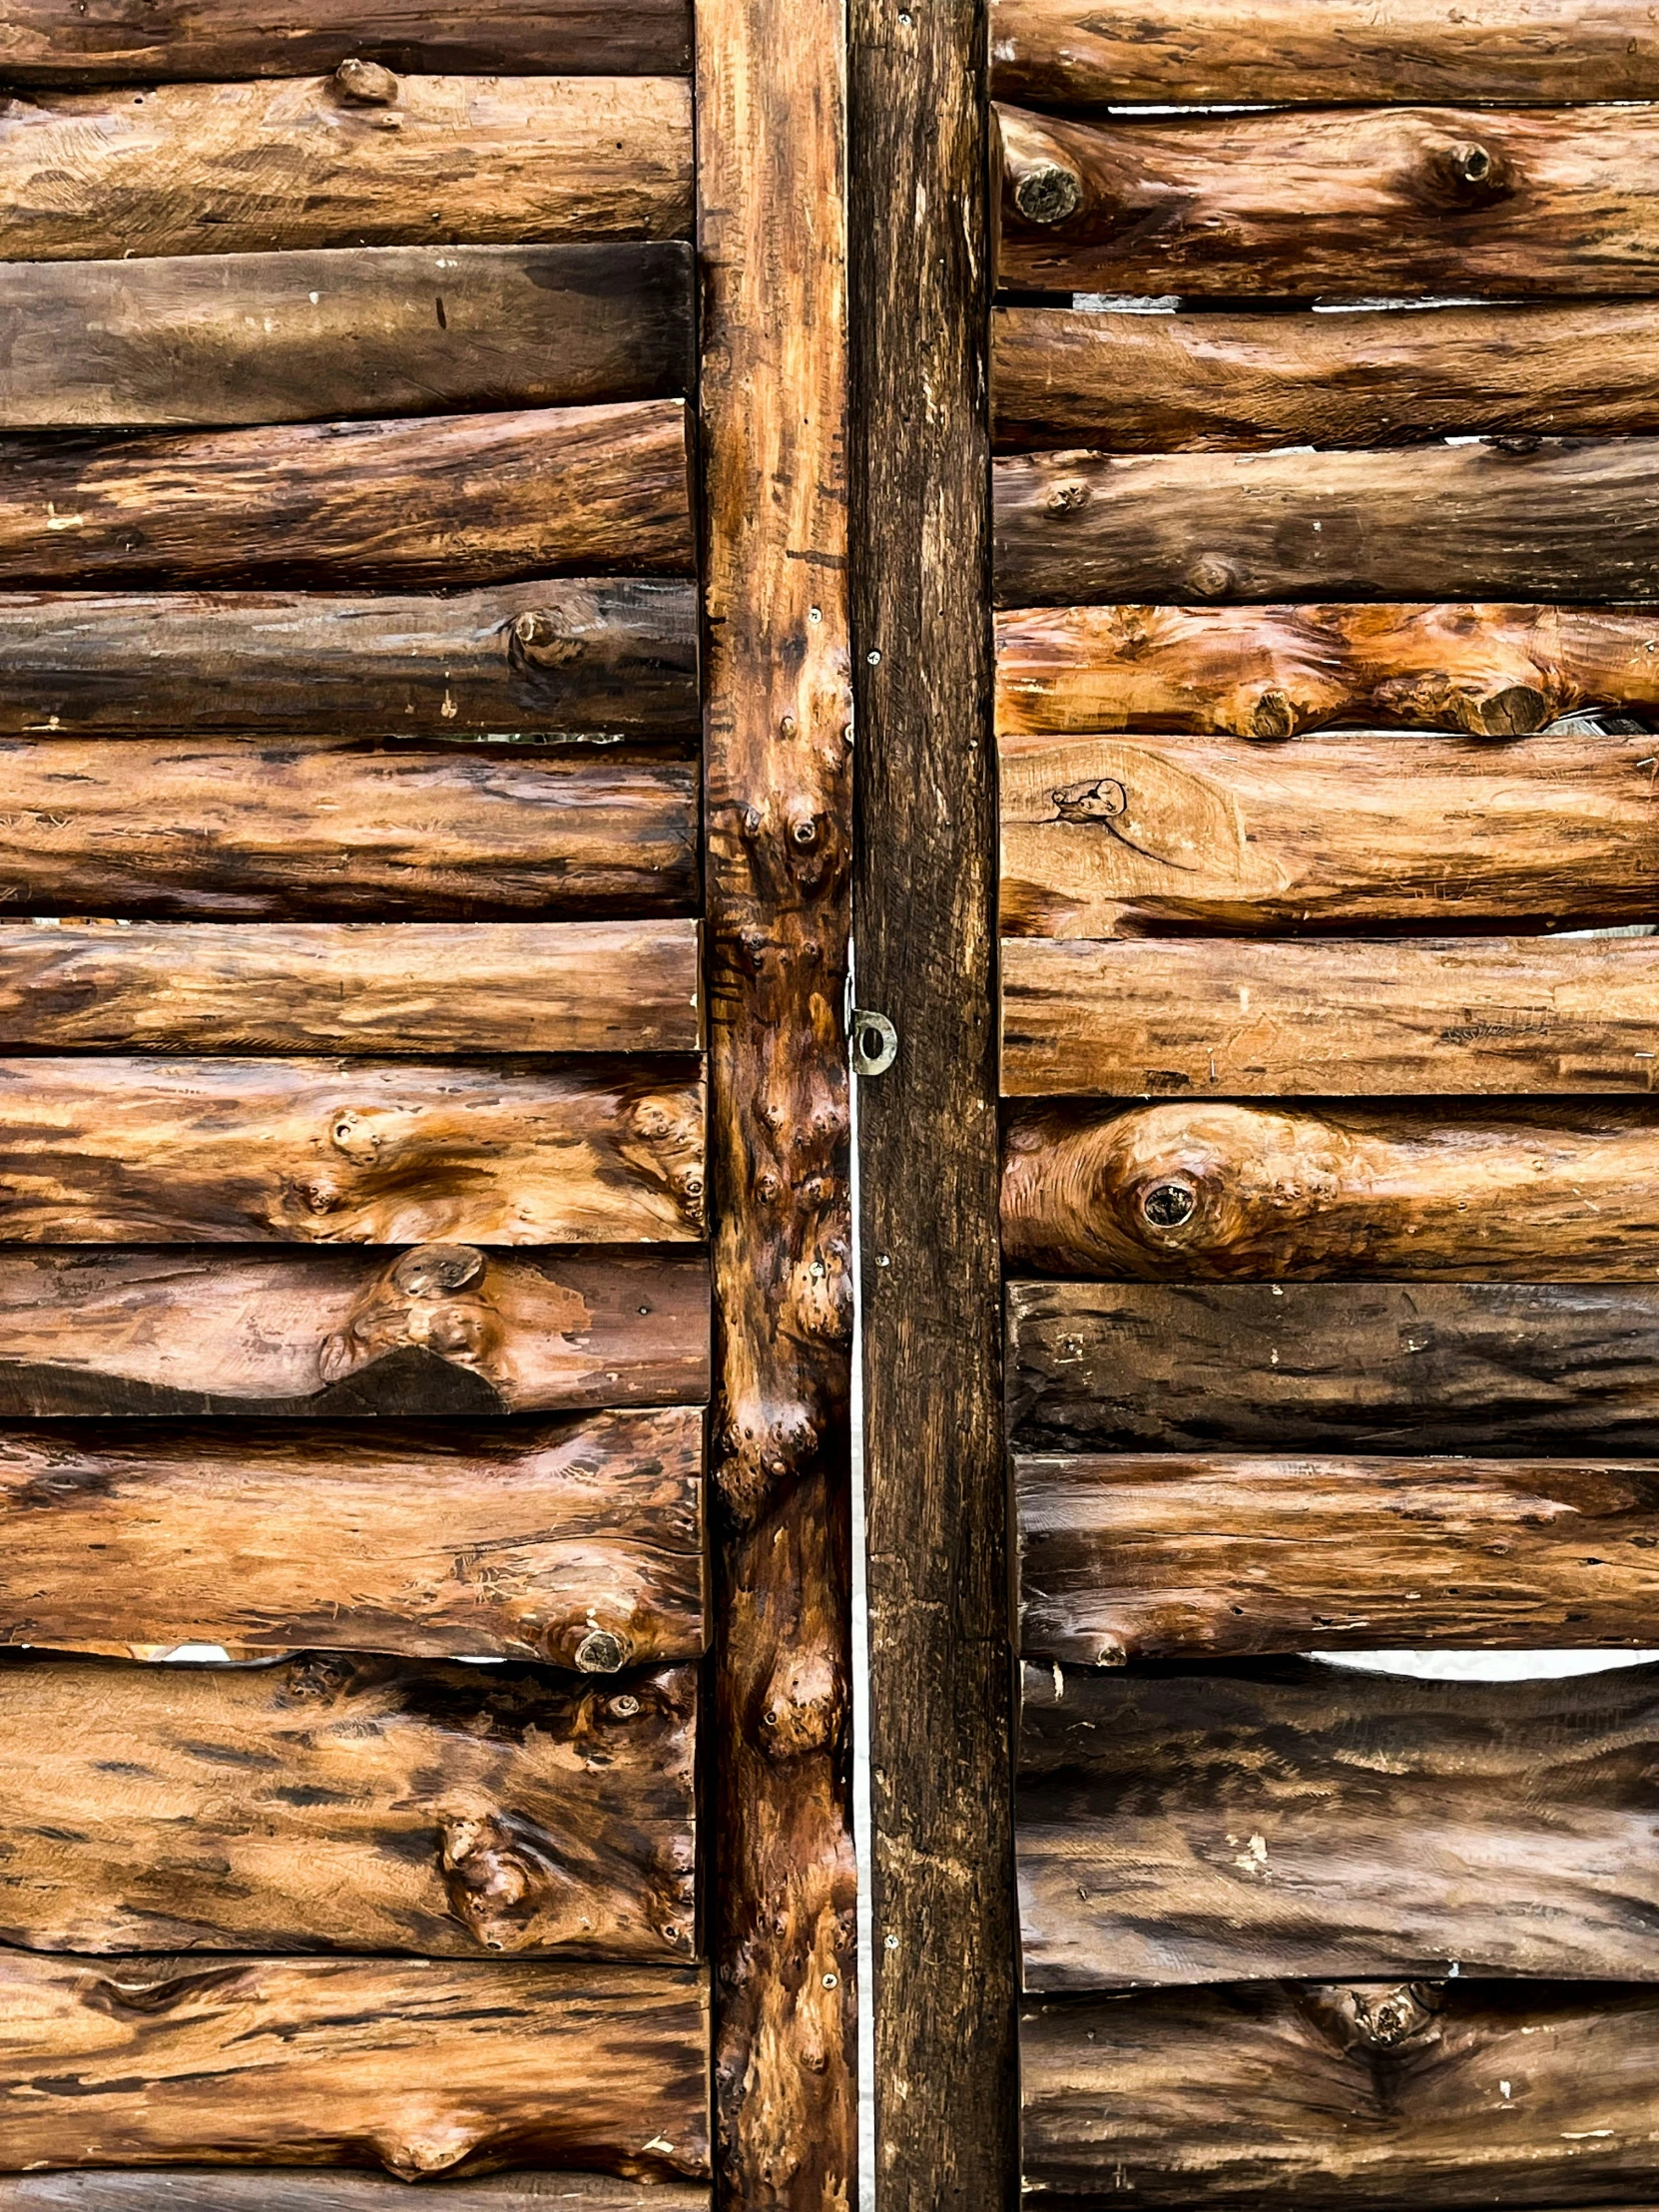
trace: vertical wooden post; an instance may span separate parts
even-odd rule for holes
[[[984,0],[852,0],[850,65],[853,389],[851,484],[858,744],[855,903],[859,1002],[896,1024],[899,1052],[891,1071],[859,1084],[874,1866],[876,2183],[881,2212],[987,2212],[1017,2203],[1014,1957],[1008,1727],[1011,1677],[999,1344],[995,1007],[995,795],[990,723],[990,549],[986,374],[991,258]]]
[[[697,0],[699,239],[706,283],[702,395],[705,509],[707,889],[717,1382],[714,1470],[718,1519],[715,1789],[716,2101],[723,2204],[844,2212],[854,2185],[854,1878],[847,1775],[850,1237],[843,1004],[848,924],[852,733],[846,588],[845,411],[844,0]]]

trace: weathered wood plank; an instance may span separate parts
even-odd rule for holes
[[[1020,1541],[1020,1648],[1027,1657],[1087,1666],[1202,1656],[1444,1645],[1521,1648],[1647,1646],[1659,1597],[1659,1467],[1651,1460],[1524,1460],[1069,1454],[1015,1458]]]
[[[0,1641],[66,1650],[149,1651],[206,1643],[245,1653],[312,1647],[430,1656],[533,1658],[589,1673],[698,1657],[704,1646],[701,1411],[690,1408],[449,1429],[387,1423],[342,1427],[68,1424],[0,1429]]]
[[[0,437],[0,583],[11,586],[235,584],[260,579],[291,584],[479,585],[545,570],[690,574],[693,551],[684,403],[660,400],[562,409],[104,438]]]
[[[692,131],[690,87],[675,78],[407,76],[360,95],[345,68],[334,76],[211,84],[161,84],[136,95],[124,90],[21,93],[0,110],[0,260],[32,262],[387,246],[507,245],[581,239],[667,240],[688,235],[691,211]]]
[[[0,265],[0,428],[232,425],[656,398],[686,392],[693,373],[694,273],[691,246],[679,243],[419,248]]]
[[[1021,609],[1002,616],[997,627],[997,725],[1006,734],[1082,734],[1116,730],[1217,732],[1272,741],[1330,725],[1413,727],[1500,738],[1528,734],[1567,714],[1592,708],[1659,711],[1659,622],[1639,610],[1466,603],[1434,606],[1314,605],[1246,609],[1136,606]]]
[[[994,467],[999,603],[1010,606],[1117,601],[1534,598],[1595,603],[1659,599],[1659,440],[1594,442],[1528,438],[1417,450],[1125,457],[1067,453],[999,460]]]
[[[167,1250],[119,1253],[0,1250],[0,1417],[103,1414],[302,1416],[489,1414],[581,1407],[701,1402],[709,1383],[709,1289],[706,1263],[690,1257],[488,1252],[461,1246],[423,1246],[409,1252]]]
[[[1001,959],[1001,1082],[1004,1095],[1202,1096],[1648,1092],[1659,1067],[1659,938],[1589,942],[1523,938],[1322,943],[1238,943],[1215,939],[1100,943],[1008,938]],[[3,987],[5,932],[0,929],[0,983]]]
[[[0,896],[12,912],[211,917],[226,921],[406,916],[429,920],[688,910],[698,895],[696,768],[687,761],[559,754],[536,746],[426,745],[268,737],[262,740],[28,739],[0,740]]]
[[[176,2167],[25,2175],[0,2175],[0,2212],[407,2212],[406,2184],[394,2176],[334,2170]],[[460,2182],[428,2182],[422,2194],[441,2212],[529,2212],[563,2206],[566,2212],[710,2212],[710,2190],[696,2183],[638,2183],[605,2175],[521,2171]]]
[[[1370,1274],[1407,1281],[1553,1278],[1566,1283],[1651,1281],[1659,1226],[1659,1105],[1490,1106],[1438,1100],[1432,1108],[1282,1110],[1210,1103],[1108,1109],[1016,1107],[1006,1134],[1002,1208],[1004,1251],[1011,1264],[1053,1273],[1138,1278],[1311,1280]]]
[[[696,589],[687,582],[624,578],[532,581],[453,595],[344,597],[315,593],[0,593],[0,735],[232,733],[334,736],[353,731],[407,735],[553,734],[617,740],[694,737],[698,730]]]
[[[701,1046],[699,928],[686,922],[501,923],[216,924],[0,923],[0,1045],[166,1052],[591,1053],[696,1051]]]
[[[377,2164],[409,2181],[501,2162],[606,2167],[646,2177],[708,2172],[707,1992],[697,1969],[494,1961],[154,1957],[90,1961],[0,1953],[0,2093],[6,2097],[6,2155],[20,2166],[145,2166],[194,2159],[226,2164]]]
[[[1099,939],[1168,930],[1256,933],[1388,927],[1423,931],[1636,923],[1650,919],[1659,810],[1653,739],[1564,733],[1529,737],[1498,748],[1468,737],[1310,737],[1273,749],[1212,737],[1007,738],[1001,741],[1003,933]]]

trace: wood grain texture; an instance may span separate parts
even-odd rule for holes
[[[547,734],[619,740],[695,737],[698,730],[696,589],[688,582],[627,578],[535,581],[454,594],[341,597],[318,593],[0,593],[0,652],[8,677],[0,702],[0,735],[75,734],[400,735]]]
[[[226,2165],[379,2165],[407,2181],[498,2164],[566,2165],[669,2178],[708,2172],[707,1987],[697,1969],[501,1961],[142,1957],[90,1961],[0,1954],[0,2090],[7,2098],[6,2154],[22,2167],[149,2166],[195,2159]]]
[[[0,1045],[161,1052],[592,1053],[697,1051],[701,1045],[699,929],[693,921],[433,924],[414,923],[229,925],[0,922]]]
[[[0,426],[6,429],[249,424],[657,398],[687,391],[692,373],[693,266],[689,244],[413,248],[0,265]]]
[[[261,579],[289,584],[426,586],[481,584],[548,570],[689,574],[692,560],[685,408],[677,399],[562,409],[104,438],[0,437],[0,585],[19,586],[236,584]]]
[[[705,1261],[668,1255],[485,1252],[468,1246],[422,1246],[408,1252],[166,1250],[136,1252],[0,1250],[0,1417],[97,1415],[480,1415],[583,1407],[702,1402],[709,1385],[709,1283]]]
[[[407,2211],[403,2182],[395,2176],[338,2170],[173,2168],[0,2176],[0,2212],[376,2212]],[[425,2192],[439,2212],[710,2212],[709,2188],[695,2183],[637,2183],[606,2175],[520,2171],[463,2181],[427,2183]]]
[[[0,1429],[0,1643],[142,1655],[203,1642],[246,1653],[308,1647],[434,1657],[535,1659],[590,1674],[698,1657],[704,1648],[703,1419],[697,1408],[444,1428],[387,1422],[345,1426],[61,1423]]]
[[[1558,733],[1495,746],[1464,736],[1308,737],[1272,750],[1214,737],[1009,738],[1001,741],[1003,934],[1107,938],[1171,930],[1255,934],[1387,928],[1395,932],[1633,924],[1648,920],[1659,811],[1655,742],[1650,738]]]
[[[1646,602],[1659,597],[1659,442],[1640,439],[1601,442],[1524,438],[1421,450],[1113,457],[1072,452],[998,461],[993,468],[999,601],[1008,606],[1122,601],[1452,600],[1468,598]]]
[[[691,208],[691,105],[688,85],[671,78],[411,76],[396,80],[391,103],[361,101],[334,76],[226,84],[160,84],[135,95],[125,90],[18,93],[0,113],[0,259],[26,262],[404,245],[503,245],[584,239],[663,240],[687,235]]]
[[[263,739],[0,739],[0,896],[14,913],[212,918],[227,922],[295,918],[461,920],[688,910],[698,895],[696,769],[688,762],[616,754],[560,755],[543,748],[271,737]]]
[[[1659,1468],[1650,1460],[1450,1460],[1416,1457],[1272,1457],[1215,1454],[1027,1455],[1015,1459],[1020,1545],[1020,1648],[1027,1657],[1081,1665],[1345,1648],[1644,1646],[1659,1595]]]
[[[1017,610],[997,623],[997,725],[1012,734],[1087,734],[1118,730],[1218,733],[1274,741],[1326,726],[1408,727],[1499,738],[1529,734],[1568,714],[1595,708],[1659,711],[1659,623],[1637,609],[1462,604],[1435,606],[1311,605],[1262,608],[1117,606]]]
[[[1213,939],[1105,944],[1009,938],[1001,958],[1002,1088],[1005,1095],[1210,1096],[1648,1092],[1659,1064],[1659,940],[1445,939],[1426,942],[1239,943]]]
[[[0,1062],[0,1239],[13,1243],[262,1242],[414,1244],[457,1239],[500,1245],[695,1241],[703,1234],[703,1083],[683,1062],[627,1061],[568,1070],[364,1061],[25,1057]]]

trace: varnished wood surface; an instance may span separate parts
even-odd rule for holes
[[[185,1249],[140,1251],[0,1250],[0,1416],[249,1414],[288,1417],[484,1414],[602,1406],[701,1402],[709,1384],[709,1288],[706,1262],[667,1254],[507,1252],[423,1245],[410,1252]]]
[[[550,570],[690,574],[692,555],[685,408],[677,399],[382,421],[66,439],[24,434],[0,438],[0,585],[227,584],[255,581],[324,585],[450,586],[487,583]]]
[[[1395,932],[1633,924],[1649,920],[1659,808],[1654,739],[1564,733],[1524,738],[1499,747],[1465,736],[1315,736],[1270,749],[1223,737],[1005,738],[1001,743],[1003,934],[1107,938],[1168,930],[1265,934],[1385,928]]]
[[[228,425],[657,398],[687,391],[692,374],[693,263],[688,243],[372,249],[36,264],[0,262],[0,428]]]
[[[1659,940],[1471,939],[1242,943],[1213,939],[1094,943],[1009,937],[1001,953],[1001,1082],[1004,1095],[1212,1096],[1648,1092],[1659,1069]]]
[[[674,78],[409,76],[394,79],[391,101],[357,99],[338,76],[213,84],[161,83],[136,94],[126,90],[20,92],[0,114],[0,259],[27,262],[405,245],[498,245],[588,239],[662,240],[687,235],[691,209],[691,105],[688,85]]]
[[[5,2094],[7,2155],[20,2166],[148,2166],[178,2161],[382,2166],[406,2182],[498,2163],[604,2168],[665,2179],[708,2172],[707,1986],[697,1969],[525,1962],[133,1956],[93,1961],[0,1954],[0,2093]]]
[[[0,1429],[0,1613],[5,1644],[122,1653],[210,1643],[244,1654],[310,1647],[443,1657],[534,1659],[591,1674],[700,1656],[704,1646],[703,1417],[698,1408],[593,1415],[581,1420],[418,1426],[386,1421],[347,1426],[67,1423]]]
[[[503,1245],[696,1241],[703,1233],[704,1144],[702,1080],[684,1061],[625,1061],[561,1069],[360,1061],[27,1057],[0,1061],[0,1238],[12,1243],[263,1242],[415,1244],[453,1239]]]
[[[448,919],[687,911],[698,895],[696,768],[684,761],[506,746],[423,744],[267,736],[261,739],[0,739],[0,891],[11,911],[35,915],[201,916],[228,923],[295,917]]]
[[[0,2176],[0,2212],[407,2212],[406,2184],[395,2176],[336,2170],[176,2167],[157,2169]],[[439,2212],[710,2212],[710,2192],[696,2183],[637,2183],[607,2175],[519,2171],[463,2181],[427,2183],[424,2195]]]
[[[588,1053],[697,1051],[701,1043],[698,924],[689,921],[425,924],[0,923],[0,1045],[161,1052]]]
[[[1022,1456],[1014,1461],[1020,1537],[1020,1648],[1028,1658],[1110,1668],[1134,1661],[1353,1648],[1646,1646],[1659,1596],[1659,1466],[1652,1461],[1133,1454]]]

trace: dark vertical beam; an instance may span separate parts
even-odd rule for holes
[[[1017,2202],[1005,1478],[1000,1398],[996,1149],[994,824],[986,375],[990,259],[984,0],[852,0],[850,67],[853,397],[851,465],[858,823],[854,891],[858,1000],[896,1024],[897,1060],[859,1088],[874,1862],[876,2176],[881,2212],[984,2212]]]

